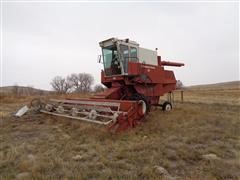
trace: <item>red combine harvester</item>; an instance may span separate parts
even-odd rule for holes
[[[139,47],[137,43],[128,39],[123,40],[115,38],[111,38],[99,43],[102,50],[102,55],[99,56],[99,62],[103,61],[104,69],[101,73],[101,82],[108,88],[103,92],[99,93],[88,99],[70,99],[62,100],[50,99],[47,103],[34,102],[32,103],[33,107],[37,108],[40,112],[49,114],[101,124],[107,125],[110,131],[118,132],[130,128],[134,127],[145,118],[146,114],[150,111],[151,106],[162,106],[162,109],[168,111],[172,109],[172,103],[167,101],[159,105],[160,97],[167,93],[171,93],[176,87],[176,80],[173,71],[165,70],[163,66],[184,66],[184,64],[180,63],[161,61],[161,56],[158,56],[156,51],[154,51]]]

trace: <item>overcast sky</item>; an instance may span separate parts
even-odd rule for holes
[[[3,31],[2,43],[3,47],[2,71],[1,73],[3,86],[16,84],[26,86],[30,85],[38,88],[51,89],[49,84],[52,78],[57,75],[66,76],[72,73],[77,73],[84,72],[92,74],[95,79],[95,84],[100,83],[100,72],[102,68],[102,64],[97,64],[97,55],[101,53],[98,42],[111,37],[125,38],[129,38],[139,43],[141,47],[152,49],[159,48],[158,52],[164,60],[169,60],[186,63],[186,66],[181,68],[172,68],[175,72],[176,78],[181,80],[186,85],[213,83],[229,81],[239,80],[239,26],[238,7],[237,3],[117,3],[24,3],[4,2],[2,7]]]

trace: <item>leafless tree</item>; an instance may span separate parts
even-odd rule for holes
[[[91,87],[94,81],[94,79],[92,75],[91,74],[87,74],[83,73],[82,76],[82,86],[83,84],[82,88],[82,92],[87,92],[91,91]]]
[[[60,76],[56,76],[52,81],[51,83],[50,83],[52,87],[57,93],[62,94],[70,92],[70,91],[72,87],[72,85],[68,78],[63,78]]]
[[[100,84],[98,84],[94,86],[94,92],[100,92],[104,91],[104,87]]]
[[[72,91],[79,92],[81,91],[81,83],[79,79],[78,74],[74,73],[75,74],[70,74],[72,75],[68,76],[68,79],[72,86]]]
[[[89,92],[91,89],[92,83],[93,85],[94,80],[93,76],[90,74],[84,73],[81,73],[77,74],[71,74],[68,78],[73,88],[73,91],[78,92]]]

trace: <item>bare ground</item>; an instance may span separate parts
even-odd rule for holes
[[[9,100],[1,101],[0,106],[1,117],[0,122],[0,179],[105,179],[240,179],[240,108],[238,99],[239,97],[239,89],[233,94],[227,90],[219,91],[219,90],[208,92],[204,89],[205,95],[201,92],[191,90],[184,93],[184,99],[187,100],[183,104],[176,102],[173,112],[164,112],[159,109],[151,112],[144,123],[137,127],[121,134],[113,135],[109,133],[101,126],[89,124],[75,120],[72,120],[40,114],[29,114],[19,119],[13,117],[12,114],[23,105],[27,103],[29,99]],[[164,173],[159,172],[157,167],[163,167],[168,173],[167,177]],[[219,95],[222,99],[217,98]]]

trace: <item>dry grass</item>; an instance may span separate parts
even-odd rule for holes
[[[185,102],[196,103],[213,104],[236,105],[240,106],[240,89],[227,89],[223,90],[219,89],[213,90],[199,89],[201,90],[193,89],[185,89],[183,93],[184,101]],[[177,102],[180,102],[180,91],[177,91],[173,94],[175,95],[174,98]]]
[[[239,90],[235,92],[233,96],[229,96],[227,89],[219,92],[218,90],[206,93],[192,90],[189,92],[184,92],[185,103],[176,103],[173,112],[164,112],[157,110],[151,112],[144,123],[132,130],[118,135],[109,134],[103,127],[72,120],[40,114],[29,114],[19,119],[12,117],[12,113],[16,111],[18,108],[27,103],[29,99],[14,100],[15,102],[10,103],[1,101],[0,106],[1,117],[0,124],[0,179],[15,179],[21,173],[25,172],[27,179],[146,179],[155,179],[164,178],[154,170],[154,166],[161,166],[165,168],[171,176],[177,179],[240,179],[240,121],[239,102],[234,100],[239,97]],[[210,153],[216,154],[218,159],[206,160],[201,156]],[[223,98],[216,98],[215,96]]]

